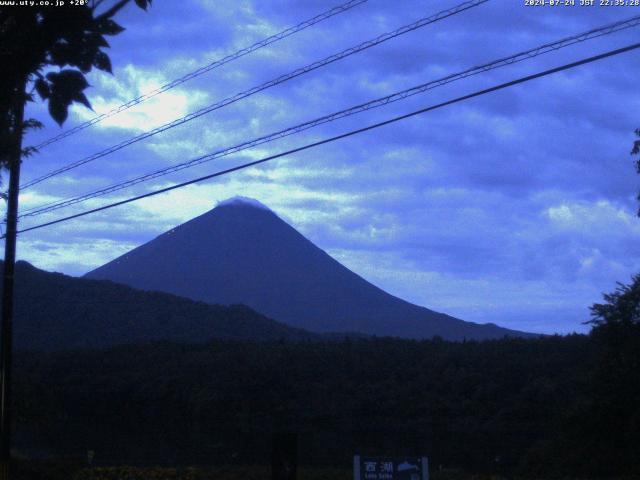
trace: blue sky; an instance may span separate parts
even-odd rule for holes
[[[383,289],[415,303],[471,321],[494,322],[510,328],[549,333],[587,332],[588,307],[640,269],[640,227],[635,196],[640,186],[629,152],[639,120],[640,94],[636,85],[640,54],[636,51],[479,98],[222,178],[20,236],[18,257],[46,269],[79,276],[175,226],[214,207],[221,200],[240,195],[261,201],[339,261]],[[398,38],[271,89],[24,191],[21,196],[22,209],[83,193],[409,87],[640,13],[640,7],[526,7],[523,0],[493,0],[483,5]],[[148,13],[129,7],[119,18],[127,30],[110,41],[114,75],[91,73],[88,96],[98,114],[212,61],[339,4],[339,0],[185,0],[181,2],[156,0]],[[349,47],[462,2],[443,0],[370,0],[353,9],[198,78],[93,127],[50,146],[23,164],[25,181],[207,105]],[[25,227],[295,147],[518,77],[638,41],[638,28],[603,37],[471,78],[371,111],[140,185],[111,196],[24,221]],[[62,131],[47,117],[45,107],[31,104],[29,114],[46,122],[46,129],[26,138],[30,145]],[[64,129],[93,117],[93,112],[75,106]]]

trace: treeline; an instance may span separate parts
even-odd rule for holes
[[[612,332],[602,325],[592,335],[454,343],[439,340],[413,341],[384,338],[356,339],[329,342],[287,341],[267,343],[215,342],[204,345],[158,344],[44,354],[24,353],[16,358],[15,389],[17,420],[16,447],[26,455],[82,455],[94,449],[97,464],[179,465],[196,464],[268,464],[273,432],[298,432],[301,464],[348,466],[354,453],[366,455],[429,455],[432,467],[501,474],[599,476],[638,473],[635,463],[640,417],[637,360],[640,347],[638,327],[632,325],[623,332]]]

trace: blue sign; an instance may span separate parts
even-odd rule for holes
[[[428,462],[426,457],[386,458],[388,457],[366,457],[354,456],[354,480],[428,480]]]

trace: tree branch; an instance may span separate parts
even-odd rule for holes
[[[114,15],[130,2],[130,0],[119,0],[115,5],[103,13],[96,17],[96,20],[102,20],[107,18],[111,18]],[[100,2],[103,0],[99,0]]]

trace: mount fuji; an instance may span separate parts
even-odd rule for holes
[[[374,335],[421,339],[436,336],[451,340],[500,338],[504,336],[528,336],[532,334],[502,328],[494,324],[479,324],[465,321],[407,302],[380,289],[345,267],[315,245],[265,206],[255,201],[237,198],[222,203],[208,212],[170,230],[114,260],[86,274],[90,279],[105,279],[143,290],[159,291],[213,304],[244,304],[271,318],[289,325],[314,332],[357,332]]]

